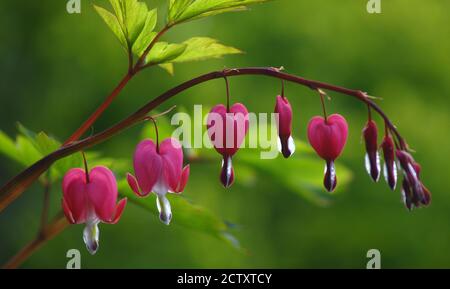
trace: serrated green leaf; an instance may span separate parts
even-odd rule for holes
[[[246,10],[248,5],[270,1],[271,0],[192,0],[188,1],[184,0],[180,1],[179,5],[177,0],[172,0],[169,6],[169,23],[171,24],[183,22],[201,18],[215,15],[227,12]]]
[[[170,44],[166,42],[157,42],[153,48],[147,56],[146,61],[147,64],[155,64],[168,63],[182,54],[185,50],[187,46],[186,44]]]
[[[28,166],[32,164],[41,158],[41,155],[32,142],[26,137],[22,135],[18,135],[15,141],[5,134],[4,132],[0,131],[0,153],[14,161],[15,161],[24,166]]]
[[[153,31],[156,25],[157,19],[157,11],[158,10],[155,9],[148,11],[144,27],[143,28],[138,37],[134,43],[132,49],[133,53],[140,57],[144,51],[148,46],[157,34],[157,33]]]
[[[159,64],[158,66],[165,70],[168,73],[172,76],[174,75],[174,67],[173,63],[162,63],[164,64]]]
[[[121,26],[124,26],[124,16],[122,12],[125,8],[122,0],[109,0],[110,3],[113,8],[115,14]]]
[[[210,211],[200,206],[195,205],[188,201],[182,196],[169,194],[168,197],[171,204],[173,215],[172,223],[175,225],[179,225],[189,229],[208,234],[229,244],[238,249],[240,249],[239,244],[229,231],[227,224]],[[139,206],[153,214],[157,219],[158,217],[155,195],[152,194],[145,198],[139,198],[132,192],[126,180],[121,180],[118,184],[120,195],[127,197],[129,201]]]
[[[54,139],[49,137],[46,133],[42,132],[41,132],[36,135],[35,140],[38,150],[44,155],[46,155],[52,152],[60,147],[61,145],[59,142]]]
[[[130,44],[133,44],[143,29],[148,15],[148,9],[146,3],[135,0],[123,0],[125,8],[122,12],[126,29],[127,38]]]
[[[116,16],[105,9],[101,7],[94,5],[94,7],[97,12],[112,31],[116,36],[120,42],[122,46],[126,49],[128,48],[126,37],[122,29],[118,19]]]
[[[13,140],[7,135],[2,131],[0,131],[0,153],[5,156],[17,162],[22,163],[23,163],[21,159],[19,154],[17,152],[17,147],[15,141]]]
[[[157,20],[157,10],[155,9],[149,11],[145,2],[134,0],[110,0],[110,3],[114,11],[114,15],[105,9],[94,5],[94,7],[110,28],[119,39],[122,45],[127,51],[131,50],[136,55],[141,56],[142,53],[152,40],[156,34],[153,30],[155,28]]]
[[[169,1],[169,5],[168,22],[170,23],[175,22],[175,21],[180,15],[193,1],[194,0],[171,0]]]
[[[62,144],[57,140],[49,136],[44,132],[35,133],[19,123],[17,127],[20,133],[15,142],[0,130],[0,153],[6,156],[24,166],[28,166],[32,164],[36,161],[45,156],[60,148]],[[53,182],[61,178],[69,169],[77,167],[83,167],[83,161],[81,153],[75,153],[57,161],[50,167],[50,180]],[[125,172],[125,167],[129,167],[130,163],[128,161],[126,164],[120,160],[113,161],[109,158],[101,158],[99,153],[94,152],[85,152],[90,165],[93,166],[100,164],[106,165],[115,169],[123,169],[119,172]]]
[[[182,43],[186,45],[185,51],[171,62],[177,63],[191,61],[196,61],[216,58],[220,58],[224,55],[231,54],[238,54],[243,53],[239,49],[221,44],[216,39],[205,37],[193,37]]]

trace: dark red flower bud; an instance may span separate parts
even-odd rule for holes
[[[392,190],[395,190],[396,185],[397,181],[397,167],[395,161],[395,152],[394,143],[392,139],[389,135],[386,135],[383,140],[381,147],[383,151],[384,161],[384,166],[383,170],[385,179],[389,186]]]
[[[295,151],[295,144],[291,135],[292,129],[292,109],[290,104],[287,98],[279,95],[276,98],[276,103],[274,112],[278,114],[278,118],[277,125],[279,137],[279,149],[285,158],[287,158],[292,155]]]
[[[378,133],[376,124],[373,120],[369,120],[363,130],[363,134],[365,142],[366,150],[365,163],[366,169],[368,173],[376,183],[379,179],[380,171],[380,161],[379,157],[377,141]]]
[[[234,171],[232,165],[232,157],[238,150],[244,140],[249,128],[248,112],[244,104],[236,103],[227,112],[227,108],[221,104],[214,107],[208,115],[207,124],[208,134],[213,145],[217,152],[223,156],[222,169],[221,168],[220,180],[225,187],[231,186],[234,180]]]
[[[335,189],[337,182],[336,172],[335,170],[334,161],[341,153],[346,143],[348,132],[348,126],[345,118],[338,114],[334,114],[325,119],[323,117],[317,116],[312,118],[308,125],[308,138],[310,143],[320,157],[326,161],[324,181],[324,186],[330,193]]]
[[[403,180],[402,187],[402,191],[403,201],[408,210],[412,210],[413,206],[413,202],[412,200],[413,198],[411,190],[411,187],[406,177]]]
[[[397,150],[396,154],[404,174],[403,189],[404,192],[409,193],[410,198],[410,202],[416,207],[420,207],[422,205],[428,205],[431,201],[431,194],[429,190],[424,186],[420,180],[420,176],[421,168],[419,164],[415,162],[410,154],[401,150]]]
[[[426,206],[428,206],[431,202],[431,193],[422,183],[422,188],[424,193],[424,197],[422,201],[422,204]]]

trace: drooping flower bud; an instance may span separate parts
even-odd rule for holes
[[[345,146],[348,134],[348,126],[345,118],[338,114],[334,114],[325,119],[323,117],[317,116],[312,118],[308,125],[308,138],[310,143],[319,156],[326,161],[324,184],[325,188],[330,192],[334,190],[337,184],[336,169],[335,171],[334,160],[338,158]]]
[[[410,198],[410,202],[416,207],[420,207],[422,205],[428,205],[431,201],[431,194],[429,190],[424,186],[420,179],[420,175],[421,169],[420,165],[414,161],[413,157],[407,152],[402,150],[397,150],[396,155],[404,174],[403,189],[404,196],[407,192]],[[413,206],[406,204],[409,210]]]
[[[278,114],[277,124],[279,139],[278,137],[279,145],[279,150],[283,155],[286,158],[290,157],[295,151],[295,144],[293,139],[291,135],[292,131],[292,109],[290,104],[287,98],[283,96],[278,95],[276,98],[276,103],[274,112]]]
[[[152,140],[147,139],[139,143],[136,148],[134,155],[134,169],[136,177],[128,173],[127,178],[128,184],[136,195],[143,198],[152,192],[156,193],[157,197],[156,201],[160,219],[164,224],[169,225],[172,218],[172,213],[170,203],[166,196],[167,193],[181,193],[184,189],[187,183],[189,177],[190,169],[189,164],[183,168],[183,152],[180,144],[175,138],[169,138],[160,143],[159,148]]]
[[[397,168],[395,160],[395,152],[394,143],[392,139],[389,135],[386,135],[383,140],[381,147],[383,151],[384,160],[384,164],[383,171],[385,179],[389,186],[392,190],[395,190],[396,185],[397,181]]]
[[[118,222],[125,207],[127,200],[125,197],[116,204],[118,194],[117,187],[117,183],[113,173],[107,168],[102,166],[98,166],[93,168],[90,172],[86,172],[82,169],[76,168],[69,170],[64,177],[62,184],[63,195],[62,204],[64,213],[68,221],[72,224],[81,224],[85,222],[86,226],[83,232],[83,239],[89,252],[95,254],[99,245],[99,232],[98,225],[100,222],[114,224]]]
[[[413,198],[410,185],[407,178],[404,178],[402,184],[402,193],[403,201],[408,210],[412,210],[413,204]]]
[[[240,103],[235,103],[227,112],[227,108],[224,105],[220,104],[211,109],[208,115],[207,124],[208,134],[213,145],[217,152],[221,154],[223,158],[220,176],[221,183],[226,187],[230,187],[234,181],[234,172],[232,164],[232,158],[242,144],[248,131],[249,125],[248,112],[245,106]]]
[[[369,120],[363,130],[363,134],[365,142],[366,152],[365,159],[365,163],[366,169],[368,173],[376,183],[379,179],[380,173],[380,161],[379,157],[377,140],[378,134],[376,123],[372,120]]]

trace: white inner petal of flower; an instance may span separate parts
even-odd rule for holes
[[[395,183],[397,183],[397,165],[394,161],[393,166],[393,171]]]
[[[88,202],[87,205],[88,209],[87,210],[87,215],[85,225],[85,227],[83,231],[83,239],[86,246],[90,254],[95,254],[98,249],[99,245],[99,232],[98,225],[100,221],[95,212],[94,208],[90,202]]]
[[[371,165],[369,156],[366,152],[365,157],[365,164],[366,170],[369,175],[371,175]],[[377,171],[380,172],[380,157],[378,151],[376,154],[376,163]],[[379,172],[376,181],[378,181],[380,176]]]
[[[94,255],[97,251],[99,246],[99,232],[98,225],[99,221],[97,218],[97,221],[93,221],[87,220],[86,225],[83,231],[83,239],[87,249],[88,250],[90,254]]]
[[[332,184],[334,184],[336,180],[336,172],[334,163],[332,163],[330,167],[330,177]]]
[[[288,148],[290,152],[291,156],[295,151],[296,147],[295,148],[295,143],[291,135],[288,139]]]
[[[386,182],[389,183],[388,169],[387,166],[386,161],[383,166],[383,174]],[[394,188],[393,188],[394,190],[397,182],[397,167],[395,161],[393,164],[393,170],[394,184]]]
[[[227,160],[226,174],[227,178],[230,176],[231,176],[232,170],[232,161],[231,157],[228,157]]]
[[[336,177],[336,172],[334,162],[331,162],[330,167],[330,173],[329,171],[330,176],[331,184],[334,184]],[[328,167],[326,163],[325,165],[324,174],[326,174],[328,170]]]
[[[169,188],[168,184],[166,184],[162,171],[159,177],[157,182],[153,188],[153,191],[156,193],[157,197],[156,201],[158,210],[160,214],[160,219],[164,224],[169,225],[172,217],[171,206],[169,201],[166,196],[168,192]]]
[[[403,203],[406,204],[406,194],[403,188],[402,188],[401,192],[402,198]]]
[[[278,137],[277,140],[277,147],[279,152],[282,153],[282,146],[280,137]]]

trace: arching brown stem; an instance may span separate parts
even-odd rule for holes
[[[72,142],[64,146],[44,157],[29,167],[13,178],[0,189],[0,212],[12,202],[56,161],[62,158],[84,149],[91,147],[104,141],[139,122],[152,110],[156,108],[172,97],[192,87],[211,80],[220,78],[247,75],[262,75],[280,79],[303,85],[315,90],[322,89],[336,92],[353,97],[363,102],[369,106],[383,118],[386,124],[402,146],[405,146],[405,142],[396,128],[381,108],[370,99],[367,94],[359,90],[354,90],[300,77],[295,75],[282,72],[280,69],[267,67],[251,67],[247,68],[228,69],[221,71],[215,71],[197,77],[187,81],[165,92],[148,103],[131,115],[113,126],[99,133],[79,141]]]

